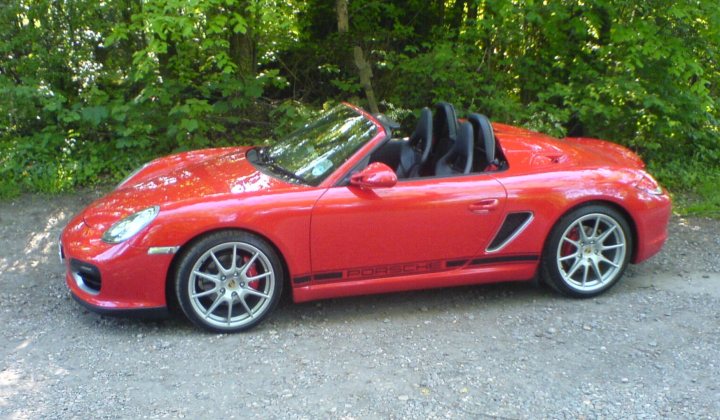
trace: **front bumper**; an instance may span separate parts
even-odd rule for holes
[[[121,309],[108,309],[104,307],[92,305],[81,298],[71,291],[71,295],[76,302],[85,308],[93,312],[103,315],[131,318],[154,319],[163,319],[168,318],[170,313],[167,307],[147,308]]]
[[[658,253],[662,248],[668,237],[668,226],[672,211],[671,199],[665,190],[662,195],[650,196],[645,193],[640,206],[641,210],[636,213],[635,222],[638,241],[632,263],[639,263],[648,259]]]
[[[149,316],[159,316],[167,312],[166,287],[167,274],[174,255],[170,253],[149,255],[147,247],[140,246],[131,239],[119,244],[108,244],[100,240],[102,233],[94,230],[86,225],[80,217],[76,217],[65,229],[60,238],[60,257],[66,269],[66,283],[74,298],[84,306],[95,312],[106,314]]]

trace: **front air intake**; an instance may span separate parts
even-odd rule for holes
[[[70,271],[78,287],[84,291],[91,294],[99,294],[101,287],[101,277],[99,269],[93,265],[74,259],[70,260]]]

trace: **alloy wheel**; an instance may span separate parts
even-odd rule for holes
[[[268,256],[255,246],[242,242],[225,242],[210,248],[197,259],[190,272],[190,278],[187,284],[191,307],[195,313],[203,322],[220,329],[242,329],[264,314],[271,306],[275,289],[276,276]]]
[[[601,289],[614,281],[622,272],[628,246],[624,230],[618,221],[608,215],[600,213],[591,213],[578,218],[565,229],[558,244],[556,258],[557,268],[565,283],[569,287],[583,293],[589,293]]]

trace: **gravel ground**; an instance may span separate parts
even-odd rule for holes
[[[620,284],[600,298],[574,301],[526,284],[507,284],[323,301],[298,305],[284,304],[268,321],[249,333],[225,336],[202,333],[180,318],[156,322],[102,317],[86,311],[70,299],[56,255],[56,237],[70,216],[98,195],[95,191],[56,197],[26,196],[0,205],[0,418],[161,418],[165,417],[362,418],[598,418],[719,418],[720,412],[720,221],[672,218],[671,238],[662,253],[644,264],[631,267]]]

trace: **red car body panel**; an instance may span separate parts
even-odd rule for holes
[[[277,250],[285,263],[294,301],[492,282],[529,280],[536,275],[546,238],[561,216],[579,205],[596,201],[609,203],[627,215],[634,231],[633,263],[641,262],[659,251],[666,239],[671,204],[667,194],[649,194],[635,187],[642,178],[650,176],[642,170],[643,163],[634,153],[617,145],[593,139],[557,139],[502,124],[493,124],[500,148],[508,163],[507,169],[452,177],[433,177],[402,180],[390,188],[365,189],[340,183],[373,150],[386,140],[387,133],[377,119],[362,113],[377,125],[377,135],[318,186],[305,186],[284,181],[258,169],[246,159],[247,147],[198,150],[152,161],[113,192],[90,205],[70,222],[60,237],[67,268],[67,285],[78,299],[94,307],[104,309],[160,308],[167,306],[166,283],[172,276],[172,264],[195,239],[209,232],[225,229],[243,229],[265,237]],[[115,222],[138,211],[156,205],[161,209],[155,220],[134,237],[118,244],[105,243],[100,236]],[[507,213],[531,212],[531,223],[501,250],[488,251],[488,245],[496,235]],[[94,265],[103,277],[100,292],[92,293],[81,285],[70,264],[73,259]],[[180,249],[174,254],[148,254],[153,247]]]
[[[500,223],[506,195],[505,190],[500,183],[491,176],[482,174],[470,177],[437,178],[431,183],[415,180],[400,182],[393,188],[365,190],[350,186],[330,188],[317,202],[312,214],[312,230],[311,235],[313,272],[322,273],[361,267],[369,267],[435,260],[448,260],[473,257],[486,246]],[[474,205],[480,206],[487,201],[487,207],[471,210]],[[362,258],[358,259],[358,253],[362,253]]]

